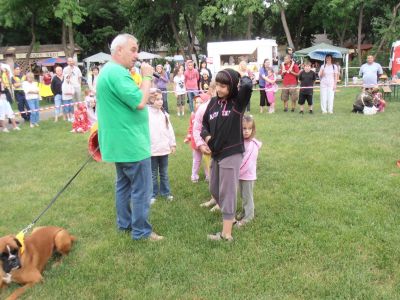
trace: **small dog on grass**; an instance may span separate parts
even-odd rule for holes
[[[71,249],[73,243],[76,239],[74,236],[70,235],[68,231],[59,227],[48,226],[46,227],[39,227],[33,230],[32,234],[27,237],[23,241],[15,236],[11,235],[0,238],[0,275],[1,277],[0,286],[2,294],[10,282],[15,282],[24,286],[15,290],[7,299],[12,300],[17,299],[29,288],[43,280],[42,273],[47,263],[51,257],[54,251],[62,255],[59,264],[63,256],[67,255]]]

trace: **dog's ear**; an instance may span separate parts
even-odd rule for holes
[[[18,239],[14,238],[14,240],[19,248],[23,247],[22,246],[22,245],[19,241]]]

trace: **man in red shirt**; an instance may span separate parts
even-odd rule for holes
[[[291,58],[289,54],[284,57],[284,61],[281,66],[281,73],[283,80],[283,89],[281,95],[281,100],[284,101],[284,111],[287,112],[288,110],[288,101],[290,95],[291,101],[291,111],[294,112],[298,95],[296,88],[297,84],[297,77],[299,74],[299,67]]]
[[[193,112],[194,110],[193,100],[194,98],[198,93],[198,89],[199,73],[194,67],[193,61],[189,60],[187,62],[187,69],[184,73],[184,81],[186,89],[188,96],[188,100],[190,111]]]

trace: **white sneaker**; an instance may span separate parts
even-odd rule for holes
[[[20,131],[21,130],[20,127],[16,126],[18,127],[13,128],[13,130]]]
[[[169,201],[173,201],[174,197],[171,195],[170,195],[166,197],[166,200]]]
[[[150,201],[150,205],[152,205],[156,202],[156,198],[151,198]]]
[[[6,133],[10,132],[9,131],[7,128],[3,128],[3,130],[2,131]]]

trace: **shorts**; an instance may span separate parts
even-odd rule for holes
[[[13,120],[15,116],[10,104],[7,100],[6,96],[1,95],[0,98],[0,121],[2,121],[9,118]]]
[[[313,105],[313,95],[311,94],[306,94],[300,93],[299,96],[298,104],[300,105],[304,105],[304,104],[306,100],[309,106]]]
[[[177,98],[177,104],[178,108],[180,106],[184,106],[185,104],[185,100],[186,96],[185,98],[186,95],[184,94],[182,95],[178,95]]]
[[[281,95],[281,100],[284,101],[289,101],[289,95],[292,101],[292,102],[296,102],[298,98],[298,94],[297,91],[296,86],[292,85],[290,86],[283,86],[282,92]]]
[[[72,105],[67,105],[69,104],[73,104],[73,100],[62,100],[63,109],[63,113],[66,114],[70,113],[70,114],[74,113],[74,106]]]

